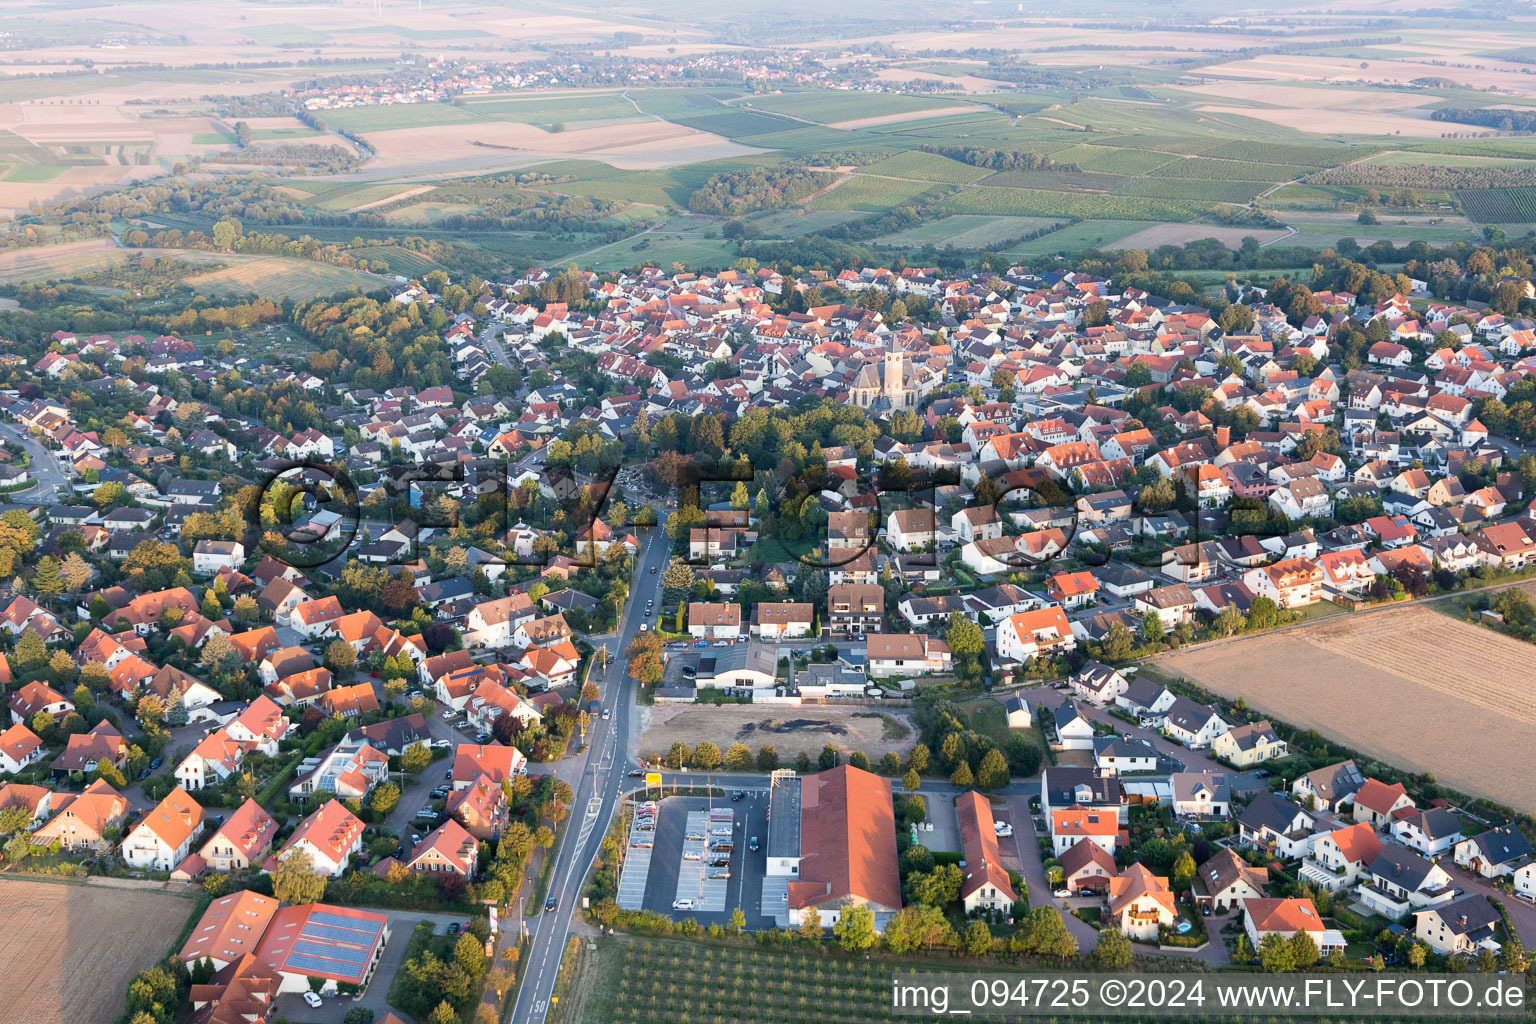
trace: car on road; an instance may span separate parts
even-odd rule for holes
[[[551,912],[555,910],[557,906],[557,899],[554,895],[550,895],[545,902],[544,907],[545,912]]]
[[[137,777],[141,781],[148,778],[150,774],[150,770],[146,768],[146,769],[141,770]]]
[[[653,575],[656,574],[657,570],[654,566],[649,571],[649,573]]]
[[[150,770],[158,770],[163,764],[163,758],[157,757],[150,762]]]
[[[453,776],[453,772],[451,768],[445,771],[443,778],[451,780]]]
[[[744,791],[736,791],[731,795],[730,800],[733,802],[738,802],[744,799],[745,795]]]
[[[444,749],[448,749],[455,745],[453,741],[445,739],[431,740],[428,744],[429,748]]]
[[[756,836],[752,836],[749,841],[749,851],[756,852],[759,848],[759,838]]]
[[[307,1005],[313,1008],[320,1008],[323,1004],[323,1000],[318,994],[312,991],[307,991],[303,993],[303,998]]]
[[[642,778],[646,773],[640,769],[635,769],[628,772],[627,775],[630,778]]]
[[[693,645],[696,649],[702,649],[707,648],[710,646],[709,642],[700,640]]]
[[[601,719],[606,721],[611,718],[611,710],[608,708],[604,708],[601,713]]]

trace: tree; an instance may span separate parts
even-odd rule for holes
[[[1161,644],[1166,638],[1166,630],[1160,616],[1155,612],[1149,612],[1140,619],[1139,631],[1144,642],[1148,644]]]
[[[1288,943],[1294,969],[1304,970],[1316,964],[1320,958],[1320,954],[1315,942],[1306,930],[1298,930],[1293,934]]]
[[[32,581],[33,590],[46,599],[54,597],[63,591],[65,586],[61,573],[61,565],[55,557],[45,555],[37,561]]]
[[[326,881],[325,876],[316,872],[313,868],[310,856],[306,851],[295,849],[284,855],[271,875],[273,894],[279,901],[293,905],[304,905],[321,901],[324,896]]]
[[[908,769],[920,774],[928,770],[931,754],[927,745],[919,742],[909,751],[907,763]]]
[[[1100,656],[1105,662],[1118,663],[1129,659],[1134,648],[1135,638],[1129,627],[1117,619],[1111,625],[1101,646]]]
[[[432,759],[431,751],[422,741],[418,740],[407,747],[401,757],[401,766],[403,770],[411,774],[418,774],[425,770],[431,763]]]
[[[1420,969],[1426,964],[1428,948],[1422,941],[1413,941],[1407,952],[1406,959],[1410,967],[1414,969]]]
[[[857,768],[864,771],[869,771],[871,766],[867,755],[862,750],[856,750],[850,754],[848,763],[853,767]]]
[[[1271,598],[1260,596],[1255,598],[1251,603],[1247,618],[1248,628],[1252,631],[1257,631],[1273,628],[1279,622],[1279,607]]]
[[[741,907],[737,906],[733,911],[727,926],[728,930],[731,934],[739,934],[744,930],[746,923],[744,912]]]
[[[452,1005],[448,1000],[444,999],[437,1004],[427,1019],[430,1024],[460,1024],[459,1018]]]
[[[909,769],[903,777],[902,782],[904,790],[908,793],[915,793],[921,788],[921,778],[917,771]]]
[[[946,641],[955,660],[969,661],[978,658],[984,650],[985,640],[983,632],[979,626],[960,612],[950,613]]]
[[[396,783],[387,782],[375,788],[370,801],[371,809],[381,815],[388,815],[399,803],[401,796],[401,789]]]
[[[773,744],[764,744],[757,753],[756,762],[759,771],[768,772],[778,769],[780,765],[780,758],[776,748]]]
[[[89,583],[94,575],[94,570],[86,560],[77,552],[71,552],[63,561],[61,567],[61,574],[67,590],[72,593],[76,593]]]
[[[751,772],[754,763],[751,749],[744,744],[739,742],[732,745],[727,751],[724,758],[724,766],[728,771],[739,772]]]
[[[334,639],[325,647],[324,654],[325,665],[336,672],[341,672],[352,668],[356,662],[356,651],[352,644],[341,638]]]
[[[968,955],[979,957],[985,955],[991,951],[992,945],[992,937],[991,932],[986,923],[980,920],[973,920],[962,936],[962,947]]]
[[[1196,871],[1196,865],[1190,852],[1186,849],[1179,854],[1173,866],[1170,881],[1175,892],[1183,892],[1189,889],[1193,883]]]
[[[41,636],[30,627],[26,627],[15,645],[15,657],[20,667],[24,670],[35,668],[45,662],[48,656],[46,645]]]
[[[1486,947],[1479,948],[1477,956],[1477,963],[1479,971],[1483,973],[1494,973],[1498,968],[1498,959],[1492,950]]]
[[[803,940],[816,941],[822,940],[824,934],[819,913],[815,908],[806,908],[802,913],[802,922],[797,932]]]
[[[1063,958],[1075,955],[1078,950],[1077,941],[1067,929],[1060,913],[1054,906],[1032,907],[1029,912],[1027,934],[1029,944],[1037,955]]]
[[[878,939],[875,927],[873,910],[866,906],[855,905],[843,907],[833,927],[834,937],[845,952],[861,952],[874,946]]]
[[[249,622],[255,621],[258,617],[260,612],[259,606],[255,599],[249,595],[240,595],[234,602],[231,610],[234,616],[242,621]]]
[[[454,948],[454,961],[472,979],[477,981],[486,973],[487,965],[484,950],[483,941],[467,929],[460,937]]]
[[[1270,973],[1280,973],[1292,970],[1294,966],[1294,954],[1288,941],[1277,933],[1271,932],[1264,937],[1259,947],[1259,956],[1263,970]]]
[[[1519,936],[1511,932],[1506,939],[1501,950],[1502,965],[1504,969],[1515,975],[1523,974],[1529,966],[1527,956]]]
[[[1122,970],[1130,966],[1134,958],[1134,952],[1129,939],[1118,928],[1109,928],[1100,932],[1092,957],[1096,967],[1101,970]]]
[[[1002,751],[994,748],[983,757],[977,770],[976,777],[977,788],[986,791],[995,791],[1007,785],[1009,781],[1009,771],[1007,762]]]
[[[960,789],[971,789],[975,784],[975,779],[966,761],[961,761],[950,775],[950,783]]]
[[[691,760],[692,767],[704,770],[716,770],[722,763],[722,758],[718,746],[708,741],[703,741],[694,748]]]

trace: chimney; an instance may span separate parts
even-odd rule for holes
[[[1226,448],[1230,443],[1230,427],[1223,425],[1216,427],[1215,433],[1216,441],[1219,447]]]
[[[1468,918],[1466,914],[1462,914],[1458,917],[1457,924],[1457,929],[1462,932],[1466,931],[1468,924]]]

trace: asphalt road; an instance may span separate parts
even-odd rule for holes
[[[0,436],[21,445],[28,453],[31,471],[37,483],[29,489],[8,495],[11,501],[34,504],[52,504],[59,500],[59,495],[69,493],[69,479],[55,454],[30,435],[13,424],[0,423]]]
[[[604,707],[611,710],[610,720],[596,719],[589,735],[589,745],[581,757],[579,779],[571,783],[575,792],[570,819],[557,849],[548,894],[558,901],[555,912],[540,912],[531,925],[531,945],[519,964],[523,979],[511,1019],[520,1023],[544,1020],[585,879],[626,786],[626,773],[637,764],[632,757],[639,731],[634,698],[636,683],[627,675],[623,653],[639,630],[647,600],[660,597],[661,573],[667,563],[670,547],[661,525],[639,532],[642,548],[631,593],[615,641],[609,641],[611,660],[599,684]]]

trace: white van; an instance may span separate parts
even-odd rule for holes
[[[671,907],[678,911],[693,910],[695,907],[695,900],[691,898],[675,899]]]

